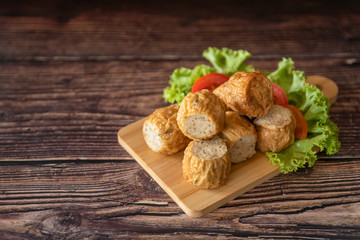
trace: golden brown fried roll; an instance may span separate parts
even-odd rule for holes
[[[231,76],[229,80],[215,89],[213,93],[219,97],[226,105],[234,111],[246,116],[251,117],[263,117],[269,112],[273,105],[273,92],[272,85],[269,79],[260,72],[238,72]]]
[[[294,142],[294,132],[296,125],[296,120],[290,110],[282,106],[274,105],[273,107],[265,117],[257,118],[254,122],[258,134],[257,147],[261,152],[265,152],[269,151],[274,152],[279,152],[286,148]]]
[[[177,122],[179,127],[184,134],[188,137],[192,139],[200,140],[204,139],[208,139],[214,136],[220,132],[224,128],[225,110],[225,105],[212,93],[206,89],[193,93],[191,91],[183,100],[180,107],[177,117]]]
[[[221,132],[221,136],[225,139],[230,153],[232,163],[238,163],[243,161],[253,156],[256,152],[255,147],[256,147],[257,135],[254,125],[249,121],[243,117],[236,113],[232,111],[227,111],[225,121],[225,129]]]
[[[151,114],[146,120],[143,125],[143,134],[146,144],[154,151],[168,154],[172,154],[177,152],[185,148],[190,141],[180,130],[177,124],[176,118],[179,107],[179,105],[176,104],[158,109]]]
[[[211,188],[217,188],[225,184],[226,179],[230,173],[231,166],[231,162],[229,153],[224,139],[217,136],[212,139],[205,140],[199,141],[192,141],[185,150],[184,157],[182,165],[183,169],[183,175],[186,180],[196,186],[200,188],[208,189]]]

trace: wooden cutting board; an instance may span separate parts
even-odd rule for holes
[[[219,188],[207,190],[200,189],[185,181],[182,176],[182,167],[183,151],[173,155],[165,155],[151,151],[147,146],[143,138],[142,131],[142,126],[146,118],[144,118],[123,128],[118,131],[118,140],[120,144],[144,169],[164,190],[179,206],[188,216],[195,217],[200,217],[221,206],[249,190],[271,178],[279,174],[278,167],[270,164],[268,159],[264,153],[256,153],[251,159],[239,164],[233,164],[230,175],[225,185]],[[338,89],[337,85],[329,79],[321,76],[309,76],[307,80],[309,83],[318,86],[329,99],[332,103],[336,100]]]

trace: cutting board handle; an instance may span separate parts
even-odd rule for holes
[[[338,94],[338,87],[336,83],[330,79],[323,76],[317,75],[310,75],[312,76],[308,76],[306,82],[310,83],[309,84],[317,86],[330,101],[331,105],[332,104],[336,101]]]

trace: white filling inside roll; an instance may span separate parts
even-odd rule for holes
[[[265,127],[269,129],[274,129],[281,128],[285,126],[290,124],[292,114],[290,110],[284,107],[278,105],[274,105],[273,107],[265,117],[257,118],[256,118],[254,122],[256,125],[260,125]]]
[[[244,136],[234,143],[230,149],[230,151],[231,161],[234,163],[238,163],[243,161],[251,157],[256,153],[255,148],[256,144],[256,140],[254,136],[250,135],[245,135],[247,136]]]
[[[200,158],[205,159],[215,159],[223,157],[226,153],[227,151],[227,147],[225,142],[222,138],[216,137],[215,138],[206,140],[199,141],[195,141],[195,142],[192,149],[193,154]]]
[[[188,116],[185,120],[185,124],[186,132],[190,135],[195,138],[202,138],[204,137],[213,135],[215,132],[215,124],[211,119],[210,117],[204,114],[196,114]]]
[[[152,150],[156,152],[160,150],[162,148],[162,144],[163,144],[160,136],[159,129],[156,125],[146,122],[145,123],[143,127],[144,136],[146,143]]]

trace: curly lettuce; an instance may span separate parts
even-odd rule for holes
[[[251,55],[250,53],[244,50],[233,50],[226,48],[219,49],[214,47],[210,47],[203,52],[203,57],[207,59],[214,67],[218,73],[222,73],[230,76],[239,71],[245,71],[250,72],[256,70],[250,65],[244,65],[244,61],[248,59]]]
[[[330,105],[329,101],[318,88],[305,82],[306,78],[302,71],[294,71],[294,62],[289,58],[283,58],[279,64],[278,69],[266,76],[273,82],[282,87],[288,98],[290,104],[295,106],[303,113],[308,125],[308,135],[306,139],[302,140],[296,140],[291,146],[278,153],[268,152],[265,154],[269,157],[271,164],[279,164],[279,170],[284,173],[295,171],[306,166],[312,167],[317,159],[317,150],[321,151],[326,150],[326,153],[330,155],[339,151],[340,145],[338,138],[338,128],[329,118],[328,112]]]
[[[163,97],[167,102],[172,103],[176,103],[174,102],[180,103],[186,95],[190,92],[195,81],[200,77],[212,72],[216,72],[215,68],[205,65],[198,65],[193,69],[185,68],[181,68],[175,69],[170,77],[170,87],[165,88],[163,93]]]

